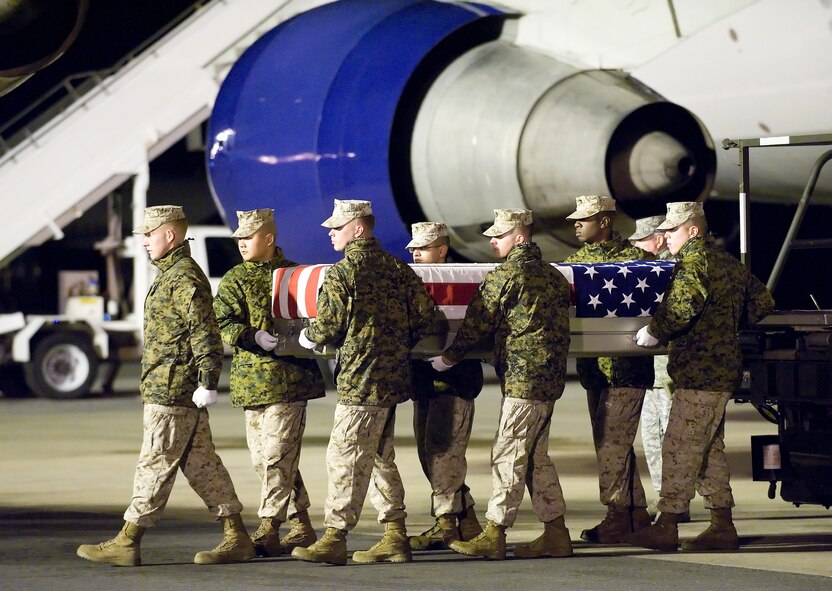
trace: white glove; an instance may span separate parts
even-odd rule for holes
[[[435,371],[442,372],[449,370],[454,364],[448,364],[444,361],[443,356],[439,355],[428,359],[432,367]]]
[[[656,347],[659,343],[659,339],[650,334],[647,329],[647,326],[644,326],[637,332],[636,337],[636,344],[641,347]]]
[[[200,386],[193,392],[192,400],[198,408],[202,408],[210,406],[217,402],[217,390],[209,390],[201,386]]]
[[[258,330],[255,335],[254,339],[258,346],[260,346],[263,350],[268,351],[272,351],[276,347],[277,341],[276,337],[264,330]]]
[[[307,349],[314,350],[317,344],[309,339],[306,335],[306,330],[308,329],[303,329],[300,333],[298,339],[298,343],[303,347]]]

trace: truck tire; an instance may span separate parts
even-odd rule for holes
[[[88,394],[97,375],[99,361],[86,335],[76,332],[56,332],[40,340],[35,346],[31,361],[24,366],[27,385],[38,397],[54,399],[76,399]]]

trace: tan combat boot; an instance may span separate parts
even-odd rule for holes
[[[564,523],[564,517],[560,516],[554,520],[544,523],[544,533],[529,544],[520,544],[515,546],[513,555],[519,558],[530,558],[551,557],[555,558],[573,556],[573,550],[569,532]]]
[[[631,532],[636,532],[651,525],[655,518],[655,515],[652,518],[647,508],[643,507],[630,507],[631,528]]]
[[[687,551],[732,550],[737,550],[740,544],[737,532],[732,521],[732,513],[731,508],[725,509],[711,509],[711,522],[708,528],[692,540],[688,540],[682,543],[682,549]]]
[[[608,505],[606,517],[597,525],[591,529],[583,530],[580,536],[583,540],[594,543],[614,544],[624,542],[624,538],[631,533],[631,520],[629,507],[613,505]]]
[[[210,551],[202,551],[197,553],[194,558],[194,564],[221,564],[248,561],[255,557],[257,553],[242,521],[240,513],[220,518],[223,523],[224,536],[219,545]]]
[[[347,560],[346,547],[346,531],[335,528],[328,527],[323,537],[308,547],[296,547],[291,551],[291,556],[298,559],[310,562],[322,562],[335,565],[345,565]]]
[[[463,541],[468,541],[479,535],[483,530],[478,520],[473,506],[469,506],[466,510],[458,514],[459,531],[460,537]]]
[[[141,566],[140,547],[140,541],[145,529],[131,522],[126,522],[115,538],[95,545],[87,544],[79,546],[77,550],[78,556],[91,561],[107,563],[118,566]]]
[[[505,526],[499,525],[489,520],[486,525],[486,527],[480,535],[469,541],[465,542],[461,541],[451,542],[449,546],[451,550],[469,556],[482,556],[492,560],[504,560],[506,556],[506,541]]]
[[[411,562],[412,558],[410,542],[407,536],[404,519],[385,522],[385,533],[380,541],[366,551],[355,551],[352,556],[353,561],[359,563],[377,563],[381,562],[400,563]]]
[[[295,547],[300,547],[304,548],[308,547],[317,541],[317,535],[312,525],[307,511],[303,510],[291,516],[289,522],[291,527],[289,532],[280,540],[283,554],[291,554]]]
[[[281,540],[279,536],[279,529],[281,522],[275,518],[271,517],[266,517],[261,519],[260,525],[254,534],[252,535],[251,540],[259,557],[273,557],[280,556],[282,552],[281,544]]]
[[[668,552],[677,550],[679,545],[678,532],[678,525],[681,514],[662,512],[653,525],[642,529],[627,536],[626,541],[630,545],[648,548]]]
[[[444,549],[448,549],[448,544],[453,541],[460,541],[460,536],[456,521],[456,517],[450,513],[437,518],[435,524],[429,529],[418,536],[410,537],[410,545],[412,550],[418,551]]]

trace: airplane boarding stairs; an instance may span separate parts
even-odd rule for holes
[[[262,34],[295,14],[321,4],[321,0],[212,0],[149,48],[96,86],[0,157],[0,209],[6,222],[0,235],[0,267],[5,266],[22,250],[62,236],[61,229],[131,177],[138,176],[133,202],[134,214],[143,210],[149,162],[208,118],[222,79],[242,52]]]

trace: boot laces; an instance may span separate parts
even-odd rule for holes
[[[611,508],[607,513],[598,526],[600,528],[611,526],[614,523],[621,517],[621,512],[617,510]]]
[[[260,525],[252,537],[253,540],[260,540],[265,539],[271,536],[273,531],[274,531],[270,523],[266,521],[262,521]]]
[[[444,530],[440,526],[438,520],[433,526],[421,534],[421,536],[432,538],[442,538]]]

